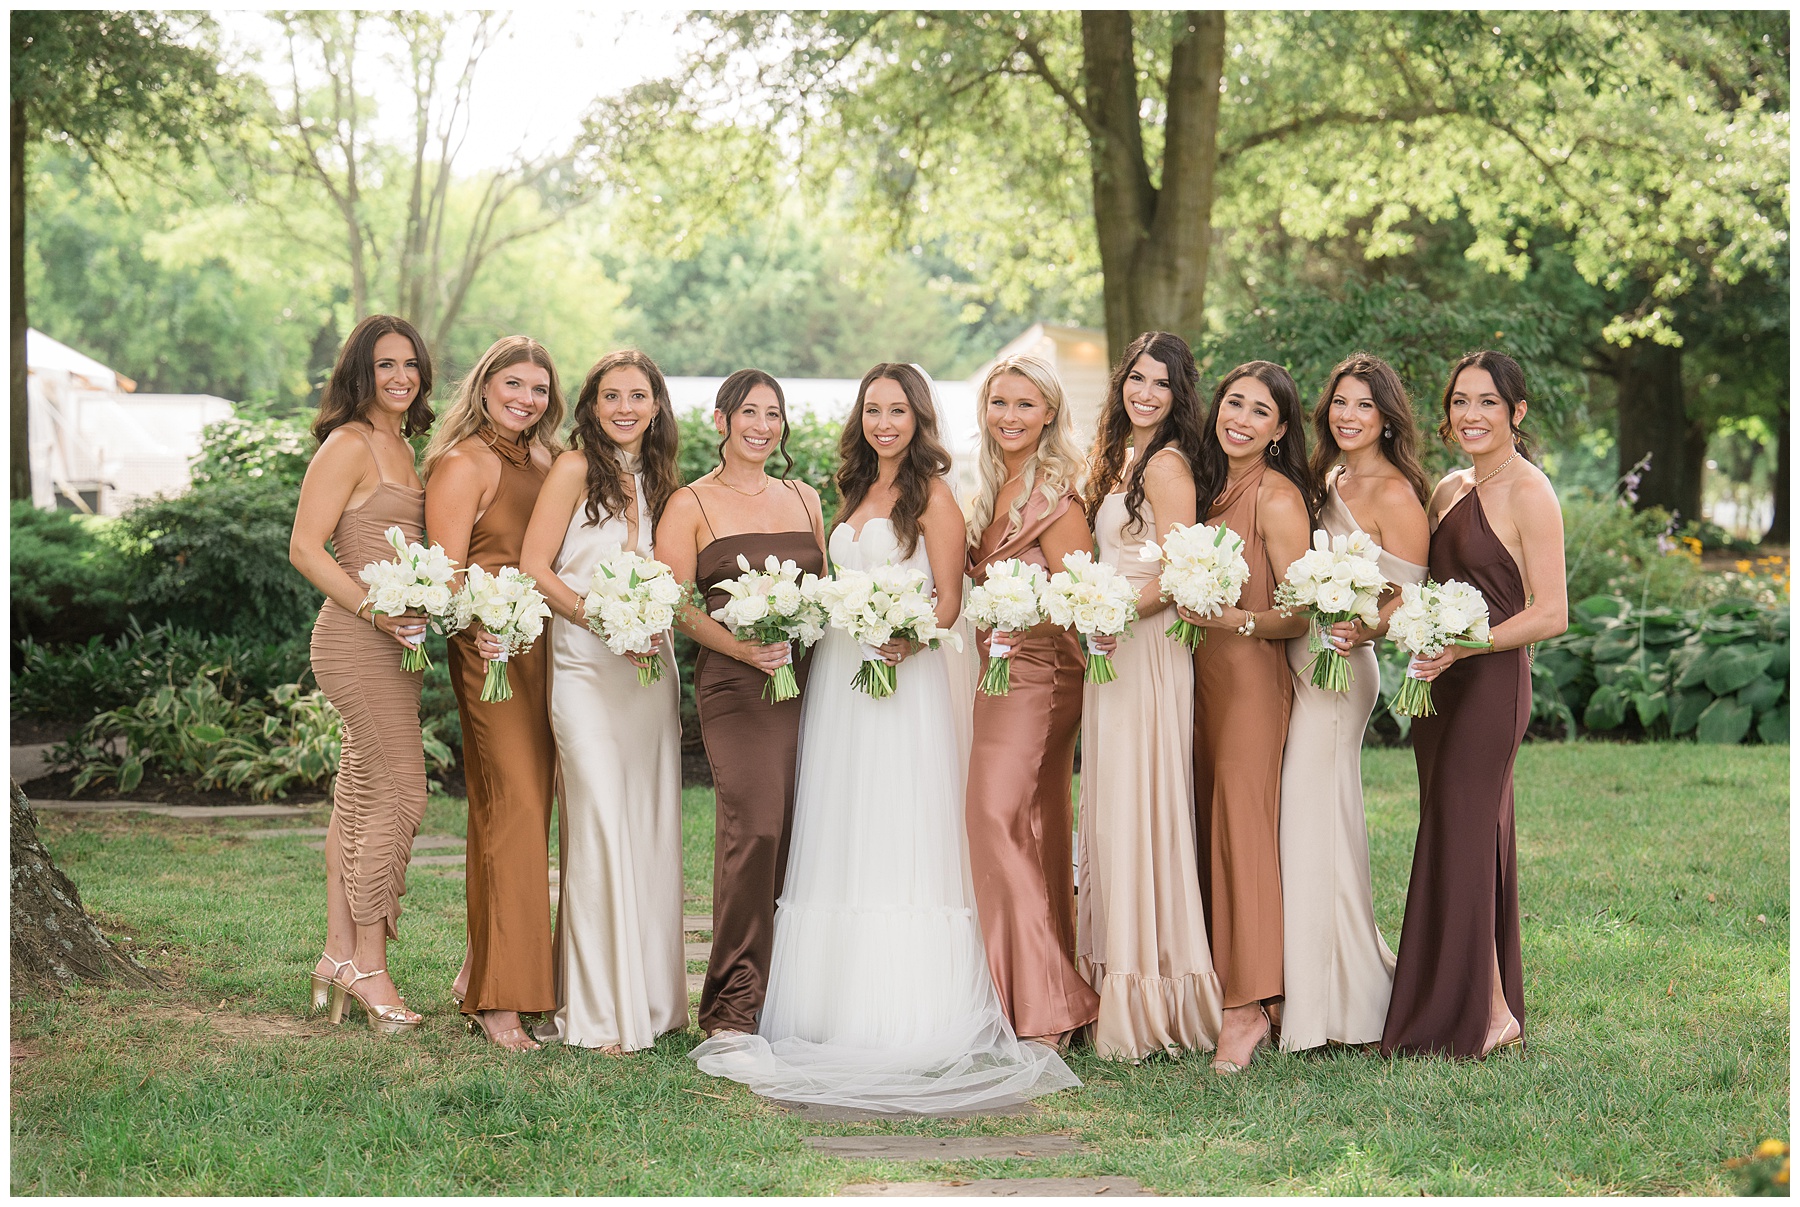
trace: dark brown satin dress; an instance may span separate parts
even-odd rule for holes
[[[1505,1001],[1521,1028],[1525,1027],[1514,815],[1513,765],[1532,710],[1530,668],[1524,647],[1460,659],[1438,676],[1431,688],[1436,715],[1415,719],[1411,731],[1420,782],[1420,819],[1392,994],[1381,1044],[1383,1055],[1431,1053],[1477,1058],[1487,1040],[1496,952]],[[1429,569],[1432,580],[1457,579],[1475,586],[1487,600],[1491,625],[1496,627],[1526,606],[1520,570],[1489,524],[1475,488],[1457,502],[1443,518],[1430,539]]]
[[[512,656],[507,666],[513,697],[503,702],[481,702],[487,667],[469,630],[449,640],[450,676],[461,718],[468,811],[466,878],[469,979],[463,1014],[494,1009],[544,1013],[556,1009],[552,956],[548,840],[556,764],[548,695],[549,639],[541,637],[527,653]],[[494,499],[472,528],[467,561],[493,573],[519,563],[524,534],[545,476],[525,448],[484,428],[477,436],[501,458],[501,481]]]
[[[1226,1010],[1283,995],[1283,928],[1279,842],[1280,781],[1293,690],[1283,642],[1243,636],[1229,629],[1209,628],[1195,652],[1194,768],[1197,856],[1214,962]],[[1257,528],[1258,493],[1267,465],[1250,471],[1219,498],[1205,522],[1216,527],[1223,523],[1243,539],[1250,574],[1236,606],[1249,611],[1269,610],[1277,577]]]
[[[713,892],[713,941],[697,1017],[703,1033],[722,1028],[754,1034],[764,1002],[773,947],[775,906],[782,889],[791,831],[800,721],[811,650],[797,654],[793,672],[802,694],[774,705],[762,697],[768,676],[751,666],[702,647],[694,671],[695,698],[715,790],[715,838]],[[825,556],[811,530],[743,533],[714,539],[697,553],[696,578],[709,611],[723,606],[729,597],[717,585],[741,574],[740,554],[759,568],[768,556],[794,561],[805,573],[824,574]]]
[[[1070,628],[1026,639],[1013,650],[1009,693],[1001,697],[976,694],[965,812],[971,870],[989,966],[1005,1013],[1020,1037],[1054,1036],[1094,1022],[1098,1016],[1099,998],[1073,964],[1076,934],[1073,885],[1071,780],[1082,707],[1084,660],[1078,639]],[[1049,569],[1039,541],[1044,531],[1078,501],[1067,493],[1052,506],[1035,490],[1021,511],[1021,529],[1007,537],[1008,515],[997,515],[968,559],[967,572],[977,585],[985,581],[987,564],[1015,557]],[[987,665],[987,632],[976,635],[984,673]]]

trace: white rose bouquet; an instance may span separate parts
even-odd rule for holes
[[[360,578],[370,589],[364,601],[374,613],[395,616],[411,611],[425,614],[438,632],[446,632],[455,610],[451,582],[456,564],[437,543],[427,548],[416,542],[407,542],[399,526],[390,526],[384,534],[397,553],[396,559],[370,563],[360,571]],[[421,634],[402,655],[401,666],[407,672],[418,672],[431,665]]]
[[[818,601],[825,607],[831,625],[845,632],[862,646],[863,660],[851,685],[877,699],[892,695],[897,685],[897,667],[886,664],[876,649],[895,637],[906,638],[935,648],[945,638],[961,649],[961,636],[953,630],[938,628],[934,604],[924,591],[925,574],[920,570],[885,564],[868,571],[839,570],[833,578],[818,583]]]
[[[455,597],[454,629],[460,630],[476,620],[503,645],[501,656],[489,663],[480,701],[498,702],[510,699],[513,694],[507,672],[508,657],[528,651],[542,633],[544,622],[552,613],[532,578],[515,567],[505,567],[495,575],[472,563],[466,571],[463,589]]]
[[[970,589],[964,611],[977,629],[1016,631],[1028,629],[1046,618],[1039,595],[1048,583],[1048,576],[1043,567],[1014,558],[987,565],[985,582]],[[979,692],[991,696],[1006,696],[1010,691],[1010,647],[989,637],[989,666],[979,683]]]
[[[1451,643],[1469,648],[1486,648],[1491,645],[1488,609],[1484,597],[1471,585],[1452,579],[1443,583],[1407,584],[1402,587],[1402,603],[1389,617],[1388,636],[1413,657],[1433,658]],[[1434,715],[1430,683],[1415,676],[1410,667],[1391,707],[1396,714],[1413,717]]]
[[[1303,609],[1312,611],[1314,622],[1309,631],[1309,647],[1313,652],[1311,683],[1334,693],[1347,691],[1353,678],[1348,660],[1341,652],[1322,640],[1322,629],[1337,622],[1358,619],[1370,629],[1379,623],[1379,599],[1387,584],[1377,560],[1381,551],[1373,539],[1360,530],[1333,537],[1321,528],[1313,533],[1313,547],[1288,567],[1284,582],[1276,590],[1274,602],[1286,615]]]
[[[1189,525],[1175,524],[1161,544],[1147,540],[1140,551],[1141,560],[1162,562],[1159,582],[1162,596],[1201,616],[1218,616],[1225,606],[1235,606],[1250,572],[1243,554],[1245,543],[1241,537],[1227,526]],[[1205,639],[1205,629],[1179,617],[1164,632],[1191,650]]]
[[[1089,553],[1078,551],[1065,557],[1063,570],[1050,577],[1040,597],[1048,618],[1061,627],[1072,627],[1087,638],[1125,633],[1137,616],[1137,591],[1126,578],[1108,563],[1094,561]],[[1110,657],[1089,650],[1084,681],[1102,685],[1118,678]]]
[[[792,560],[781,561],[769,554],[761,570],[754,569],[742,553],[736,560],[743,574],[717,584],[730,597],[727,603],[710,614],[739,639],[767,644],[799,642],[808,648],[822,638],[827,618],[825,606],[819,600],[820,578],[805,572]],[[790,650],[789,661],[772,673],[762,695],[772,704],[799,696]]]
[[[615,549],[599,558],[582,607],[589,629],[602,638],[613,653],[621,655],[657,653],[659,637],[673,625],[677,608],[688,594],[667,565],[630,550]],[[660,653],[646,665],[637,666],[639,686],[647,686],[661,680],[665,669]]]

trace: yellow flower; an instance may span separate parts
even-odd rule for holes
[[[1783,1156],[1789,1152],[1788,1144],[1776,1138],[1770,1138],[1764,1140],[1758,1147],[1756,1151],[1758,1156],[1764,1157]]]
[[[1746,559],[1740,559],[1735,562],[1735,569],[1740,573],[1749,573],[1751,569],[1751,562]]]

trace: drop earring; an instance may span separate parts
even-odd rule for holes
[[[1391,425],[1384,425],[1383,432],[1383,438],[1391,440],[1393,436],[1393,431]]]
[[[1275,459],[1279,458],[1280,452],[1279,439],[1271,441],[1267,448],[1267,454],[1271,459]]]

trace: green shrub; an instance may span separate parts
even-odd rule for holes
[[[229,481],[246,481],[297,488],[303,478],[315,446],[305,423],[297,418],[263,418],[241,415],[205,426],[202,435],[202,453],[192,468],[191,481],[197,486]]]
[[[26,501],[14,500],[11,510],[11,617],[13,637],[58,644],[118,633],[125,627],[131,575],[117,548],[106,540],[107,530],[117,522],[63,512],[39,510]]]
[[[207,635],[163,624],[144,630],[133,620],[122,635],[110,640],[97,636],[80,645],[56,648],[29,640],[19,643],[22,665],[11,682],[11,707],[13,714],[58,717],[88,717],[97,712],[132,705],[163,686],[187,683],[205,666],[216,667],[219,691],[234,702],[268,695],[278,684],[308,680],[310,627],[276,641],[221,635]]]

